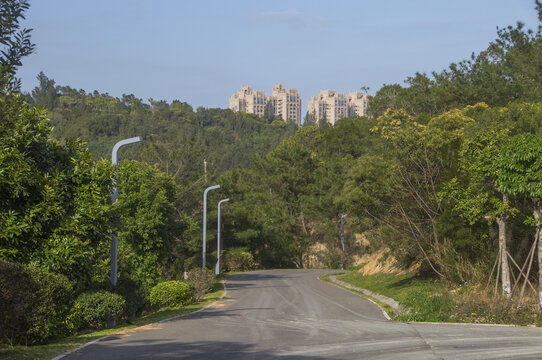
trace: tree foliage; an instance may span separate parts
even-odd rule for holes
[[[7,92],[19,91],[20,87],[20,80],[15,77],[16,69],[22,65],[22,58],[30,54],[35,50],[35,46],[30,40],[30,34],[33,29],[20,28],[20,20],[25,18],[24,14],[30,6],[28,0],[4,0],[0,5],[0,91]]]
[[[36,263],[80,281],[89,282],[93,273],[99,270],[94,267],[95,260],[107,251],[103,244],[104,236],[110,232],[110,222],[108,200],[111,188],[112,172],[111,166],[103,162],[95,163],[82,141],[74,139],[61,144],[49,136],[52,128],[44,110],[27,106],[19,95],[8,94],[0,98],[0,112],[4,120],[0,124],[0,145],[3,150],[0,155],[0,182],[1,206],[0,221],[2,229],[0,236],[0,256],[5,259],[25,263]]]

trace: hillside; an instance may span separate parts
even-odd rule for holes
[[[52,136],[60,140],[76,137],[83,139],[96,159],[104,158],[109,159],[111,150],[115,142],[121,139],[136,136],[143,136],[147,141],[142,148],[126,150],[129,158],[158,164],[159,168],[178,178],[197,180],[204,175],[204,158],[207,162],[208,178],[212,179],[227,170],[248,166],[253,158],[261,157],[277,146],[280,141],[292,135],[296,130],[296,126],[279,121],[267,122],[252,114],[236,113],[226,109],[207,109],[201,107],[195,110],[189,104],[178,101],[170,103],[149,99],[149,105],[133,95],[124,95],[120,98],[96,92],[89,93],[66,86],[59,86],[41,72],[38,76],[39,84],[28,96],[29,103],[46,106],[54,128]]]

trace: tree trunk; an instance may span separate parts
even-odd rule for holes
[[[538,290],[539,292],[539,306],[542,310],[542,244],[541,239],[542,231],[542,227],[539,221],[540,216],[542,213],[542,201],[539,199],[533,199],[534,205],[533,215],[536,222],[536,234],[535,241],[538,241],[538,264],[539,268],[538,272],[539,284]]]
[[[501,256],[501,271],[502,287],[503,293],[506,297],[510,297],[511,293],[510,273],[507,252],[507,246],[506,241],[507,237],[506,224],[508,218],[507,214],[503,213],[495,219],[498,225],[499,249],[499,256]],[[503,202],[508,204],[508,194],[503,194]]]
[[[499,255],[501,258],[501,268],[502,290],[503,294],[507,297],[510,297],[511,292],[510,281],[510,268],[508,265],[508,254],[506,246],[506,222],[509,216],[504,213],[497,217],[497,224],[499,228]],[[502,201],[506,204],[508,204],[508,194],[502,194]]]
[[[508,263],[506,243],[506,221],[501,214],[501,216],[497,217],[497,222],[499,230],[499,255],[501,258],[501,268],[502,290],[504,295],[508,297],[510,296],[511,291],[510,276],[510,272]]]

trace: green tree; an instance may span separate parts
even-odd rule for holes
[[[325,113],[324,112],[323,116],[318,119],[318,127],[322,129],[324,129],[330,127],[330,125],[327,119],[327,117]]]
[[[454,172],[457,166],[457,155],[465,129],[473,120],[458,109],[433,117],[427,123],[425,115],[413,117],[403,110],[396,111],[388,110],[385,114],[377,119],[377,126],[372,130],[383,138],[390,148],[385,152],[394,165],[394,173],[388,174],[390,179],[380,180],[390,185],[395,196],[386,199],[388,206],[383,210],[382,223],[398,232],[397,239],[405,239],[401,246],[390,246],[403,254],[419,254],[435,274],[450,280],[456,276],[453,264],[456,250],[449,240],[447,214],[447,210],[438,194],[442,182]]]
[[[538,33],[526,28],[520,21],[516,25],[497,29],[497,38],[482,52],[458,63],[452,63],[446,70],[432,72],[431,77],[418,73],[406,79],[406,88],[398,84],[384,85],[370,101],[368,111],[369,117],[376,118],[384,114],[387,109],[397,110],[402,109],[411,115],[426,114],[430,116],[448,111],[454,108],[460,108],[482,102],[492,106],[505,106],[512,101],[540,101],[542,94],[539,86],[542,74],[539,70],[541,66],[542,41],[540,27]],[[540,16],[541,11],[540,4],[536,1],[536,10]]]
[[[501,192],[513,195],[522,195],[532,200],[533,208],[533,216],[532,221],[536,229],[534,243],[538,244],[539,282],[539,304],[542,309],[542,225],[541,221],[542,207],[542,138],[531,134],[517,135],[504,147],[498,159],[497,166],[497,174],[496,185]]]
[[[55,85],[55,81],[51,79],[48,79],[46,75],[41,71],[37,77],[39,82],[39,86],[34,88],[31,99],[37,104],[44,105],[47,109],[52,110],[58,105],[58,90]]]
[[[95,272],[100,270],[95,267],[97,259],[104,254],[104,240],[110,229],[108,198],[111,190],[112,168],[106,163],[95,163],[83,142],[75,139],[62,144],[50,138],[51,127],[44,110],[27,106],[20,95],[8,94],[0,97],[0,115],[4,119],[0,124],[0,145],[3,150],[0,155],[0,221],[2,230],[0,237],[0,257],[13,261],[24,263],[34,262],[87,284]]]
[[[495,221],[498,226],[499,252],[498,257],[499,268],[501,269],[502,291],[506,296],[510,296],[511,290],[507,243],[511,232],[507,229],[510,223],[509,218],[518,212],[510,205],[509,194],[498,192],[495,183],[497,176],[496,159],[503,146],[508,140],[508,129],[479,132],[463,141],[459,154],[459,174],[448,182],[439,196],[449,199],[454,209],[469,221],[471,225],[483,220]]]
[[[135,161],[124,161],[119,168],[119,187],[118,210],[120,218],[119,241],[119,283],[124,278],[135,280],[148,292],[159,280],[163,274],[173,243],[180,238],[179,224],[175,212],[176,185],[170,176],[146,164]]]
[[[14,77],[18,67],[22,66],[22,58],[32,53],[35,49],[35,45],[31,43],[30,38],[31,29],[20,29],[20,20],[25,18],[24,14],[29,7],[29,2],[26,0],[4,0],[0,5],[0,92],[6,92],[19,91],[20,87],[20,80]]]

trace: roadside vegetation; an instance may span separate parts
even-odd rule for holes
[[[383,251],[391,254],[403,270],[418,264],[416,276],[355,279],[404,303],[413,311],[401,319],[539,323],[537,312],[542,284],[542,29],[528,30],[521,23],[498,30],[496,39],[482,52],[432,75],[416,74],[401,84],[385,84],[370,100],[368,116],[340,119],[333,128],[323,121],[297,129],[293,123],[220,109],[195,109],[181,101],[166,102],[149,99],[148,103],[129,94],[119,98],[57,85],[43,73],[38,75],[39,85],[29,94],[21,94],[16,72],[25,57],[34,51],[29,31],[18,26],[30,4],[24,0],[7,0],[0,5],[0,286],[0,340],[5,346],[44,344],[81,332],[144,316],[167,304],[187,308],[204,294],[212,280],[210,270],[198,272],[201,262],[202,191],[209,185],[222,185],[209,199],[230,198],[224,218],[222,270],[232,271],[279,267],[336,267],[354,265],[359,254]],[[118,139],[142,134],[147,142],[122,151],[123,160],[115,168],[109,161],[109,150]],[[109,285],[111,232],[118,231],[118,285]],[[344,259],[339,253],[339,219],[348,213]],[[208,239],[215,238],[217,210],[210,205]],[[208,263],[212,267],[216,259],[216,244],[209,240]],[[113,180],[119,185],[117,206],[110,204]],[[534,5],[542,22],[542,6],[537,0]]]
[[[108,328],[100,330],[89,330],[83,331],[76,335],[71,336],[54,341],[47,344],[30,346],[0,344],[0,358],[7,360],[43,360],[50,359],[65,352],[92,341],[106,336],[121,335],[136,331],[140,328],[145,329],[152,329],[159,321],[172,318],[196,311],[208,306],[222,297],[223,293],[223,288],[221,283],[217,280],[212,285],[211,289],[197,301],[188,305],[176,308],[171,308],[165,307],[139,317],[130,318],[115,328]]]
[[[402,321],[476,323],[485,324],[500,324],[531,325],[542,326],[542,316],[539,311],[533,295],[529,296],[529,305],[518,307],[516,301],[495,294],[493,289],[480,284],[465,284],[450,286],[437,279],[430,277],[422,277],[417,273],[385,274],[366,275],[356,272],[338,275],[337,279],[363,289],[369,290],[389,297],[397,301],[405,310],[399,311],[386,307],[387,311],[393,320]]]

